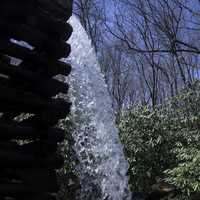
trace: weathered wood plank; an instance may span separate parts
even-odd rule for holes
[[[59,20],[58,18],[54,17],[52,13],[51,14],[51,15],[45,11],[39,8],[39,9],[36,8],[37,6],[33,8],[32,7],[28,14],[27,14],[23,17],[17,15],[19,14],[15,14],[16,16],[15,18],[13,12],[12,15],[14,16],[10,17],[10,16],[2,19],[9,22],[9,23],[24,24],[28,25],[32,30],[37,30],[41,32],[45,33],[50,37],[56,39],[61,39],[65,41],[70,37],[72,31],[72,27],[68,24],[65,22],[68,20]]]
[[[0,122],[9,122],[7,121],[11,122],[15,116],[17,116],[21,113],[19,112],[4,112],[0,119]]]
[[[48,128],[53,126],[58,123],[59,119],[63,119],[67,117],[66,116],[70,111],[70,105],[72,104],[69,104],[69,106],[55,111],[56,112],[51,112],[47,111],[43,112],[24,120],[18,124],[25,126],[30,126],[42,128]],[[63,109],[65,110],[62,110]]]
[[[9,0],[1,0],[0,12],[0,16],[3,17],[9,18],[13,18],[18,17],[16,18],[21,18],[21,19],[25,17],[29,14],[30,6],[31,8],[30,1],[20,0],[21,1]]]
[[[19,67],[26,69],[30,71],[36,72],[45,77],[46,77],[50,78],[59,74],[67,76],[71,71],[71,65],[66,63],[60,62],[59,61],[59,65],[51,65],[47,67],[47,65],[38,65],[32,64],[29,62],[25,62],[23,61],[20,65]]]
[[[40,97],[40,96],[30,92],[25,92],[22,90],[17,89],[8,87],[5,87],[0,85],[0,93],[5,95],[0,96],[0,110],[1,112],[8,111],[18,111],[30,113],[39,113],[41,114],[45,112],[49,114],[51,113],[58,117],[62,118],[68,114],[69,112],[70,103],[66,102],[62,99],[56,98],[58,99],[53,99],[48,101]]]
[[[56,18],[61,19],[64,21],[67,21],[71,15],[72,13],[72,5],[71,1],[63,1],[59,0],[58,2],[54,1],[45,0],[29,1],[22,0],[18,1],[12,0],[2,0],[1,3],[1,16],[12,17],[18,17],[19,15],[28,16],[29,12],[27,11],[36,10],[36,14],[37,12],[37,7],[39,7],[43,9],[47,12],[47,11],[56,17]]]
[[[15,139],[28,140],[43,139],[48,138],[48,140],[57,142],[61,142],[64,140],[65,134],[64,130],[63,130],[56,128],[50,128],[46,130],[38,130],[37,128],[21,126],[17,125],[11,125],[3,123],[0,123],[0,128],[1,132],[0,136],[0,140],[6,140]]]
[[[69,20],[67,19],[71,16],[72,12],[72,0],[56,0],[58,1],[52,0],[38,0],[38,3],[43,9],[47,10],[50,14],[51,13],[58,18],[62,19],[63,20]]]
[[[27,200],[56,200],[55,198],[48,193],[41,193],[36,190],[38,189],[24,184],[10,183],[6,184],[0,184],[0,198],[1,196],[3,200],[4,199],[3,196],[6,197],[13,197],[14,199]]]
[[[10,196],[13,197],[17,196],[21,194],[25,194],[24,195],[31,193],[35,193],[34,192],[33,188],[26,186],[22,184],[15,184],[9,183],[11,184],[0,184],[0,195]]]
[[[25,195],[18,197],[20,198],[16,198],[16,200],[56,200],[58,199],[54,196],[56,195],[51,195],[50,193],[46,193],[40,194],[41,193],[37,194]]]
[[[59,119],[55,116],[51,114],[47,113],[45,114],[44,112],[44,115],[40,116],[41,115],[36,115],[24,120],[19,123],[19,125],[26,126],[31,126],[35,127],[48,129],[49,128],[53,126],[58,123]]]
[[[23,169],[32,168],[43,168],[54,169],[58,169],[62,167],[64,163],[64,161],[62,157],[55,154],[50,155],[52,156],[44,157],[46,156],[41,157],[33,156],[34,155],[21,154],[21,153],[9,150],[1,150],[0,148],[0,160],[1,160],[0,164],[0,168],[14,168],[12,169],[19,168]]]
[[[56,140],[54,141],[53,141],[48,138],[44,139],[40,140],[42,141],[36,141],[21,145],[20,145],[15,142],[8,141],[0,142],[0,149],[5,150],[11,150],[13,151],[22,153],[26,155],[27,154],[40,155],[47,156],[51,154],[54,154],[57,150],[58,145]]]
[[[39,12],[37,12],[37,14],[30,16],[31,20],[27,21],[27,24],[33,28],[33,29],[40,30],[40,31],[45,33],[50,37],[56,38],[57,39],[61,39],[65,41],[69,38],[72,32],[72,27],[68,24],[66,23],[66,19],[65,21],[59,20],[52,15],[54,14],[49,15],[45,12],[43,10],[39,10]]]
[[[0,37],[5,38],[5,36],[10,38],[14,38],[19,41],[22,40],[27,42],[31,45],[36,48],[39,48],[41,52],[42,51],[46,52],[48,55],[53,57],[56,59],[58,59],[66,56],[67,52],[69,52],[70,48],[70,45],[68,44],[63,40],[55,40],[55,38],[50,38],[48,35],[37,30],[33,30],[28,26],[24,24],[18,24],[10,22],[11,23],[6,23],[1,20],[0,23]],[[66,30],[69,34],[67,35],[70,36],[70,27],[67,23],[66,26]]]
[[[32,50],[29,49],[18,45],[11,42],[5,39],[0,38],[0,51],[5,54],[14,57],[30,62],[37,65],[37,64],[53,67],[55,67],[63,64],[63,63],[59,61],[55,61],[55,59],[49,58],[47,54],[45,55],[44,53]],[[70,51],[70,46],[67,47],[69,47],[68,51],[64,52],[66,53],[65,56],[66,57],[69,55]]]
[[[25,90],[30,90],[39,94],[42,96],[49,97],[55,96],[57,94],[61,92],[62,93],[67,93],[68,89],[68,85],[55,79],[52,79],[44,77],[37,73],[34,73],[24,69],[10,65],[2,63],[0,69],[0,73],[1,73],[10,77],[7,81],[10,86],[16,85],[16,81],[14,80],[17,80],[20,86],[20,82],[23,85],[27,85],[27,89],[26,87]],[[3,81],[6,82],[6,80]]]
[[[68,86],[57,80],[51,79],[54,76],[59,74],[68,75],[72,67],[58,60],[59,58],[68,56],[71,50],[69,45],[64,42],[69,38],[72,32],[72,28],[66,22],[72,12],[72,0],[19,0],[2,0],[0,4],[0,94],[0,112],[5,112],[0,119],[0,168],[2,173],[0,175],[0,197],[10,196],[21,200],[50,200],[54,199],[49,193],[57,192],[59,187],[57,183],[55,169],[63,167],[63,158],[57,155],[57,142],[63,141],[65,134],[63,130],[53,128],[57,123],[59,119],[63,118],[69,113],[70,103],[66,102],[62,99],[56,99],[50,98],[60,92],[67,93]],[[33,113],[34,115],[20,122],[13,121],[13,118],[23,112],[24,113]],[[11,65],[6,57],[7,55],[21,59],[23,62],[16,67]],[[10,38],[24,41],[31,45],[33,49],[23,47],[10,41]],[[32,140],[29,143],[20,145],[12,140]]]
[[[9,177],[12,179],[19,180],[17,181],[22,182],[26,185],[28,185],[31,186],[37,192],[57,192],[59,189],[58,181],[57,180],[57,176],[55,170],[51,170],[47,168],[46,169],[42,169],[36,168],[34,169],[26,169],[22,170],[18,169],[7,169],[4,171],[4,175],[5,177]]]
[[[17,89],[3,86],[0,85],[0,91],[2,95],[0,97],[0,110],[3,111],[9,111],[9,109],[14,111],[29,112],[34,113],[39,111],[42,109],[44,110],[48,103],[40,97],[30,92],[25,92],[22,90]]]

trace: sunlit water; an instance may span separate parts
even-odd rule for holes
[[[111,100],[108,93],[107,87],[104,81],[104,78],[100,70],[100,66],[98,62],[93,48],[92,47],[91,42],[82,26],[76,17],[72,17],[70,20],[70,24],[72,25],[74,30],[69,42],[72,48],[72,53],[66,62],[71,62],[73,69],[69,80],[71,88],[70,90],[72,105],[72,118],[74,126],[73,132],[72,134],[75,141],[74,147],[79,163],[76,167],[76,170],[80,179],[81,187],[80,193],[77,199],[82,200],[129,200],[130,196],[128,186],[128,179],[126,175],[128,167],[127,161],[124,159],[123,149],[118,136],[118,130],[116,130],[114,113],[111,107]]]

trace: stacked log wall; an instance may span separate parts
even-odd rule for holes
[[[1,0],[0,5],[0,199],[43,200],[54,199],[54,193],[58,193],[59,187],[57,179],[56,170],[63,166],[63,158],[57,152],[59,142],[63,141],[65,136],[65,132],[57,126],[59,120],[65,118],[70,110],[70,103],[61,98],[53,98],[60,93],[67,93],[68,89],[68,85],[54,78],[55,76],[60,75],[67,76],[71,70],[71,66],[60,61],[60,58],[67,57],[70,53],[70,45],[66,43],[72,32],[72,27],[66,22],[72,14],[72,0]],[[26,117],[16,120],[20,115],[25,115]],[[13,58],[18,60],[17,64],[12,62]]]

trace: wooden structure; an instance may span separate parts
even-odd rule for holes
[[[72,27],[66,23],[72,12],[72,0],[1,0],[0,3],[0,199],[41,200],[54,199],[52,194],[57,192],[59,188],[56,175],[56,169],[61,168],[63,164],[63,158],[58,155],[57,150],[58,142],[62,142],[64,138],[64,131],[55,126],[59,119],[63,119],[69,113],[70,103],[66,102],[62,99],[53,97],[59,93],[67,93],[68,86],[52,77],[59,74],[66,75],[70,74],[71,66],[59,61],[60,58],[69,56],[70,50],[70,45],[65,42],[70,36],[72,32]],[[29,113],[28,117],[24,118],[19,121],[14,119],[23,113]],[[21,60],[16,66],[12,61],[13,57]],[[22,41],[27,43],[26,47],[15,41]]]

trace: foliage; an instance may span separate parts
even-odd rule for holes
[[[168,125],[166,120],[162,120],[162,116],[158,110],[151,111],[146,108],[141,108],[135,111],[127,113],[122,121],[119,126],[121,139],[125,147],[125,153],[128,159],[130,166],[129,172],[132,189],[135,191],[141,191],[146,192],[150,190],[150,186],[155,182],[155,178],[161,176],[164,170],[168,168],[173,165],[175,158],[175,154],[171,150],[173,147],[173,132],[168,132],[169,128],[167,128]]]
[[[75,167],[76,163],[75,153],[73,150],[73,146],[74,142],[73,138],[71,134],[73,129],[73,123],[70,115],[64,120],[60,120],[59,123],[59,127],[65,130],[65,138],[64,142],[59,145],[59,152],[64,158],[64,167],[58,171],[58,175],[60,184],[60,190],[58,195],[58,199],[62,200],[75,199],[76,193],[78,192],[79,184],[79,180],[77,175],[75,171]]]
[[[143,191],[147,192],[151,190],[150,187],[155,182],[157,177],[164,178],[169,182],[173,184],[183,191],[184,196],[188,196],[192,193],[200,191],[200,134],[199,130],[200,124],[200,83],[197,81],[193,86],[183,90],[180,95],[174,97],[165,104],[152,110],[145,107],[127,111],[123,115],[123,117],[119,125],[121,139],[125,149],[124,149],[130,165],[129,173],[132,190],[137,191]]]
[[[199,149],[193,148],[182,148],[177,155],[178,161],[179,159],[179,163],[177,166],[170,170],[165,170],[168,175],[168,176],[167,180],[171,183],[182,189],[183,192],[189,196],[194,192],[199,192],[200,190],[200,153]]]

